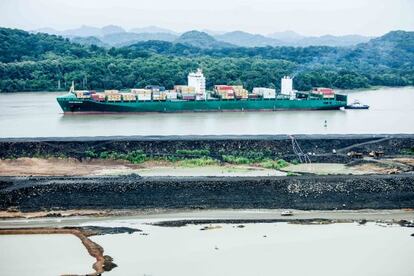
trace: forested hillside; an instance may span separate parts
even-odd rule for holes
[[[157,41],[142,42],[126,47],[106,49],[93,45],[89,46],[73,43],[66,39],[54,35],[34,34],[19,30],[0,28],[0,92],[20,91],[57,90],[59,81],[62,89],[67,89],[71,82],[75,81],[79,89],[101,89],[141,87],[150,84],[159,84],[170,88],[175,84],[185,84],[188,72],[199,67],[203,68],[207,79],[207,85],[210,89],[215,84],[244,84],[249,90],[256,86],[278,87],[280,78],[284,75],[293,75],[296,89],[307,90],[315,86],[325,86],[339,88],[360,88],[375,85],[401,86],[414,84],[414,33],[401,31],[390,32],[384,36],[350,48],[317,46],[305,47],[266,47],[246,48],[236,47],[224,43],[217,45],[209,40],[209,47],[200,48],[186,44]],[[197,44],[203,45],[204,36],[197,36]]]

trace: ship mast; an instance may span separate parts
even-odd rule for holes
[[[74,81],[72,81],[72,84],[69,91],[71,93],[75,93],[75,90]]]

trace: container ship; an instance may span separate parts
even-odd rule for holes
[[[281,89],[277,94],[275,89],[260,87],[256,87],[250,92],[240,85],[215,85],[213,91],[206,91],[206,80],[201,69],[188,75],[188,85],[176,85],[173,90],[166,90],[163,86],[151,85],[138,89],[132,89],[126,93],[116,90],[106,90],[100,93],[95,91],[75,90],[73,83],[68,94],[56,98],[64,113],[99,113],[104,112],[108,113],[125,112],[211,112],[240,111],[265,111],[288,110],[334,110],[347,106],[347,96],[338,94],[329,88],[317,88],[308,92],[301,92],[293,89],[293,79],[287,75],[281,79]]]

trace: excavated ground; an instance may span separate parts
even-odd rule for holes
[[[295,137],[302,150],[308,154],[314,168],[321,167],[315,171],[309,171],[309,165],[300,165],[291,171],[306,174],[302,176],[228,176],[224,175],[168,176],[141,176],[137,174],[106,176],[90,176],[91,172],[104,169],[110,170],[117,166],[130,169],[136,166],[123,161],[88,159],[86,152],[98,153],[111,151],[127,153],[136,149],[151,157],[173,156],[180,150],[207,150],[210,157],[219,159],[223,154],[240,155],[263,153],[267,157],[291,160],[299,158],[293,151],[291,136],[280,135],[276,136],[249,136],[115,137],[41,138],[0,139],[0,173],[7,176],[0,177],[0,210],[11,210],[34,211],[79,209],[98,210],[103,209],[194,208],[288,208],[310,210],[353,209],[371,208],[376,209],[414,208],[414,186],[413,161],[410,153],[414,148],[414,135],[300,135]],[[330,171],[322,162],[336,163],[341,166],[342,174],[355,172],[372,173],[369,175],[328,175],[322,176],[317,174],[338,174],[334,171]],[[381,152],[381,158],[370,157],[371,152]],[[53,159],[37,159],[40,155]],[[52,166],[49,160],[56,161]],[[37,163],[33,170],[34,159]],[[29,175],[47,175],[35,177]]]
[[[0,177],[0,211],[9,209],[27,211],[78,209],[141,209],[158,208],[173,209],[188,208],[192,209],[227,208],[243,209],[248,208],[269,208],[315,210],[354,209],[389,209],[412,208],[414,204],[414,174],[399,174],[395,175],[323,176],[277,177],[141,177],[137,175],[106,177]]]
[[[50,138],[0,138],[0,159],[26,157],[51,156],[73,157],[80,160],[88,157],[87,153],[93,152],[97,154],[110,151],[120,152],[141,151],[148,156],[158,157],[175,156],[178,150],[208,150],[210,157],[219,159],[223,154],[232,155],[242,155],[254,153],[260,153],[273,158],[282,158],[288,161],[298,158],[292,147],[292,136],[286,135],[248,135],[244,136],[138,136],[116,137],[86,137]],[[355,158],[347,155],[351,152],[357,152],[366,155],[373,151],[382,151],[385,157],[399,155],[404,151],[414,149],[414,135],[408,134],[398,134],[396,135],[295,135],[295,139],[303,152],[309,154],[311,162],[340,163],[346,163],[351,161]]]

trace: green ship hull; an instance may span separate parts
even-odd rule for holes
[[[128,112],[134,112],[138,113],[145,112],[164,112],[168,113],[181,112],[213,112],[236,111],[265,111],[288,110],[332,110],[339,109],[347,105],[347,97],[343,95],[335,95],[335,98],[330,99],[326,99],[319,97],[310,97],[302,99],[255,99],[233,100],[212,100],[190,101],[179,100],[165,101],[121,101],[117,102],[105,101],[100,102],[89,99],[79,99],[72,93],[63,96],[59,96],[57,100],[62,109],[66,113],[96,113],[105,112],[109,113]]]

